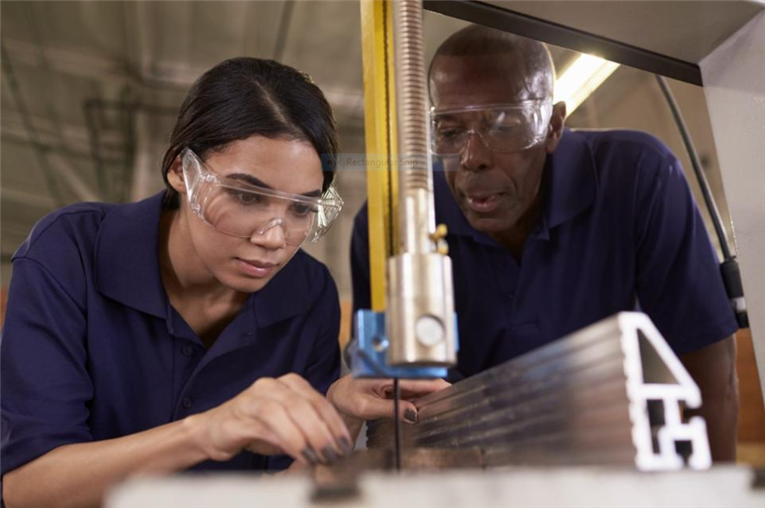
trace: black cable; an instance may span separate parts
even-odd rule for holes
[[[674,96],[669,88],[665,78],[659,75],[654,75],[671,111],[687,151],[705,203],[710,215],[723,255],[723,260],[720,266],[721,275],[730,301],[740,328],[748,328],[749,324],[739,267],[736,256],[732,254],[727,241],[718,207],[715,202],[695,148]]]
[[[655,76],[669,106],[682,138],[705,202],[710,214],[723,254],[724,260],[732,257],[727,241],[719,211],[714,200],[707,180],[700,162],[696,151],[674,97],[667,84],[666,80],[663,76],[655,75]]]

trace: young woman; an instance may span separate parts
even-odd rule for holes
[[[343,206],[332,187],[338,143],[331,109],[320,90],[304,74],[273,61],[237,57],[219,64],[199,78],[183,103],[162,165],[167,191],[140,202],[121,205],[85,203],[66,207],[42,219],[15,255],[2,343],[2,488],[8,507],[96,506],[107,488],[130,475],[198,469],[282,469],[293,459],[300,465],[331,461],[350,452],[361,420],[392,415],[385,381],[338,380],[340,360],[337,341],[340,315],[336,287],[326,268],[299,249],[302,243],[319,240]],[[405,387],[423,394],[446,385],[436,382]],[[406,401],[400,408],[412,421],[414,406]]]

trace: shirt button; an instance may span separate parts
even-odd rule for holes
[[[191,398],[187,397],[184,397],[181,402],[183,407],[187,409],[191,408],[192,404],[192,402]]]
[[[186,345],[182,347],[181,351],[184,356],[192,356],[194,353],[194,349],[191,345]]]

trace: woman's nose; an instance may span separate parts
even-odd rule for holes
[[[286,233],[284,220],[280,218],[274,218],[264,225],[256,229],[250,238],[250,242],[265,248],[276,249],[286,246]]]

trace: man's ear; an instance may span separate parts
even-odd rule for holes
[[[563,134],[564,130],[566,114],[566,103],[562,101],[554,105],[548,129],[548,133],[545,142],[545,148],[547,153],[553,153],[555,150]]]
[[[168,171],[167,176],[168,181],[175,191],[176,190],[179,194],[186,195],[186,190],[183,174],[181,157],[180,155],[175,158]]]

